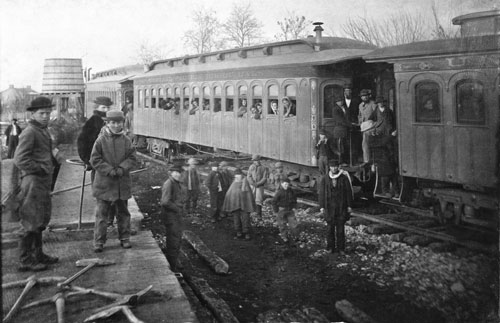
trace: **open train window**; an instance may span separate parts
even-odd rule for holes
[[[426,81],[417,84],[415,90],[415,121],[425,123],[441,123],[441,116],[440,87],[436,82]]]
[[[174,105],[175,113],[178,114],[181,106],[181,101],[180,88],[178,87],[177,86],[174,90]]]
[[[291,117],[296,116],[296,87],[293,85],[287,85],[285,88],[285,95],[282,100],[284,115],[284,117]]]
[[[158,107],[159,109],[163,109],[165,110],[167,105],[167,101],[165,98],[165,90],[164,88],[160,88],[158,91]]]
[[[336,96],[342,96],[343,94],[343,87],[339,85],[331,84],[333,85],[326,85],[323,91],[323,117],[326,118],[332,118],[333,116],[333,108],[335,103],[334,101]]]
[[[221,87],[219,86],[215,86],[214,89],[214,103],[213,112],[220,112],[221,110],[222,105],[221,94]]]
[[[277,85],[270,85],[267,90],[268,90],[268,97],[267,114],[270,116],[279,114],[278,96],[279,92],[278,87]]]
[[[190,101],[189,96],[190,98],[190,92],[189,87],[184,87],[183,90],[183,110],[189,110],[190,105]]]
[[[203,93],[202,110],[205,111],[209,111],[210,109],[210,96],[211,98],[210,92],[210,88],[206,86],[204,87],[203,88]]]
[[[238,89],[239,104],[238,107],[237,116],[241,118],[246,116],[248,111],[247,91],[247,87],[245,86],[240,86]]]
[[[138,90],[138,96],[139,108],[143,108],[144,107],[143,102],[144,104],[144,99],[143,90]]]
[[[473,80],[464,80],[456,85],[456,109],[457,123],[461,124],[480,125],[484,125],[486,122],[486,118],[484,96],[484,87],[479,81]]]
[[[262,107],[262,87],[259,85],[257,85],[252,87],[252,100],[250,108],[250,117],[253,119],[260,120],[262,117],[263,108]]]
[[[234,88],[231,84],[230,86],[227,86],[225,90],[226,90],[226,100],[225,111],[228,112],[233,112],[234,110]]]
[[[145,108],[149,108],[150,106],[150,93],[148,89],[145,90],[144,106]]]
[[[158,106],[156,106],[157,104],[156,91],[157,90],[153,89],[151,91],[151,108],[155,108]]]

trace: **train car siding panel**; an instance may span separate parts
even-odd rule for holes
[[[199,141],[201,145],[208,146],[208,147],[212,146],[212,118],[211,116],[212,112],[210,111],[200,111],[200,122]]]
[[[299,83],[297,99],[297,115],[296,132],[292,135],[295,140],[293,159],[298,163],[306,165],[312,165],[312,153],[311,149],[312,133],[312,126],[313,120],[311,120],[312,109],[313,101],[316,105],[318,98],[312,99],[311,94],[310,82],[306,79],[302,79]],[[314,122],[317,122],[317,117]],[[315,95],[318,95],[316,91]]]
[[[236,141],[235,144],[237,148],[238,151],[245,152],[249,152],[249,140],[252,140],[253,132],[252,134],[249,130],[248,121],[248,113],[241,117],[236,117],[236,136],[234,137]]]
[[[263,125],[264,121],[261,119],[255,120],[257,119],[250,119],[249,122],[249,134],[250,132],[249,141],[249,152],[252,154],[256,154],[260,152],[262,148],[264,143],[263,140],[264,136],[263,135]]]
[[[416,155],[418,156],[417,171],[416,173],[418,177],[428,178],[443,179],[446,170],[444,156],[444,132],[443,127],[437,126],[415,126],[415,145]]]
[[[212,114],[211,129],[212,139],[211,143],[212,147],[218,148],[222,148],[221,131],[221,127],[222,113],[220,110],[219,112],[213,113]]]
[[[269,158],[276,159],[280,159],[280,152],[279,154],[281,137],[280,134],[280,121],[278,116],[269,115],[264,118],[264,136],[263,140],[264,144],[263,146],[263,150],[261,150],[261,154]]]

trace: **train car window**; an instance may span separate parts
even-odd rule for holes
[[[334,101],[336,96],[342,96],[343,94],[343,90],[342,86],[333,84],[334,85],[329,85],[325,86],[323,96],[323,117],[326,118],[332,118],[333,116],[333,108],[335,103]]]
[[[143,90],[138,90],[138,96],[139,108],[143,108],[144,107],[143,102],[144,104],[144,99]]]
[[[486,124],[486,118],[484,96],[484,87],[479,81],[471,80],[466,80],[456,84],[456,109],[457,123],[461,124],[480,125]]]
[[[158,108],[161,109],[166,110],[167,108],[167,101],[164,96],[165,96],[165,90],[164,88],[160,88],[158,91],[158,95],[159,99],[158,104]]]
[[[247,87],[245,86],[241,86],[238,88],[239,98],[239,102],[237,116],[241,118],[244,117],[246,117],[248,110],[248,108],[247,103],[248,105],[247,96]]]
[[[228,112],[233,112],[234,110],[234,88],[231,84],[230,86],[227,86],[225,90],[226,90],[226,102],[225,111]]]
[[[144,106],[145,108],[149,108],[150,106],[150,93],[148,89],[145,90]]]
[[[214,89],[214,105],[213,112],[220,112],[221,110],[222,105],[221,94],[222,94],[220,86],[215,86]]]
[[[284,117],[292,117],[296,115],[296,87],[293,85],[289,85],[285,87],[285,98],[284,96],[282,100],[284,115]]]
[[[193,90],[192,94],[193,98],[191,99],[190,106],[189,114],[192,115],[196,114],[196,113],[200,108],[200,90],[198,87],[194,87]]]
[[[270,85],[267,90],[268,90],[268,107],[267,114],[270,115],[278,115],[279,113],[278,98],[279,93],[278,86],[276,85]]]
[[[210,96],[211,98],[210,92],[210,88],[206,86],[204,87],[203,88],[203,93],[202,110],[205,111],[209,111],[210,109]]]
[[[157,106],[157,100],[156,93],[156,89],[152,89],[151,92],[151,108],[156,108]]]
[[[415,92],[415,118],[416,122],[429,123],[441,123],[441,116],[440,87],[436,82],[421,82],[416,85]]]
[[[253,119],[260,120],[262,117],[262,105],[262,87],[258,85],[252,87],[252,92],[251,113],[251,118]]]

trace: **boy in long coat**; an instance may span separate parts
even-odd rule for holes
[[[125,134],[123,130],[124,117],[121,111],[113,110],[106,113],[106,126],[102,134],[96,141],[93,148],[90,160],[91,165],[96,171],[95,179],[92,184],[93,195],[97,202],[96,219],[94,233],[94,252],[102,252],[106,241],[107,226],[109,210],[114,204],[117,211],[117,217],[118,237],[123,248],[131,248],[130,241],[130,214],[127,207],[127,202],[131,196],[131,181],[130,172],[135,166],[137,161],[136,157],[135,150],[132,146],[131,141]]]
[[[352,210],[351,208],[353,196],[352,186],[349,174],[345,171],[339,169],[339,163],[332,159],[329,163],[330,170],[328,174],[321,176],[318,187],[319,203],[321,213],[323,213],[328,226],[327,235],[327,248],[333,253],[338,251],[343,252],[345,249],[345,223],[349,218],[349,214]]]
[[[246,240],[250,240],[250,213],[255,211],[255,202],[250,185],[241,170],[237,169],[234,174],[234,180],[227,192],[224,200],[223,211],[228,213],[232,213],[234,222],[234,226],[236,233],[235,239],[241,238],[244,236]]]
[[[172,271],[176,272],[181,267],[178,261],[181,243],[182,233],[182,222],[181,218],[183,213],[184,196],[181,184],[181,174],[183,170],[181,166],[173,166],[169,169],[170,173],[169,177],[162,187],[162,194],[160,202],[162,208],[161,213],[161,217],[166,229],[166,256]]]
[[[227,189],[227,184],[225,183],[225,179],[223,175],[219,170],[219,168],[216,162],[210,162],[211,170],[207,177],[205,183],[208,189],[210,197],[210,215],[212,223],[214,223],[218,220],[220,220],[221,212],[225,196]]]
[[[253,155],[252,158],[253,164],[249,168],[247,175],[247,179],[252,189],[252,193],[254,194],[257,213],[257,217],[260,219],[262,216],[262,207],[264,199],[264,186],[266,183],[269,176],[269,172],[268,168],[262,165],[260,161],[261,157],[258,155]]]
[[[27,110],[31,112],[31,118],[26,129],[22,133],[14,157],[15,166],[21,171],[21,187],[17,199],[20,203],[18,211],[21,225],[23,230],[19,246],[20,260],[19,271],[38,271],[47,269],[46,265],[56,263],[59,258],[46,255],[42,249],[42,233],[50,221],[51,211],[51,199],[49,194],[51,190],[51,182],[53,170],[52,141],[47,128],[53,105],[50,99],[45,97],[37,97],[31,103]]]

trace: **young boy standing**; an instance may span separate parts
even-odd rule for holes
[[[42,233],[49,223],[51,214],[51,200],[50,196],[53,167],[52,144],[50,135],[47,128],[53,105],[50,99],[46,97],[37,97],[31,103],[27,110],[31,112],[31,118],[26,129],[20,134],[19,144],[15,152],[14,159],[15,166],[21,171],[21,188],[17,198],[20,202],[19,213],[20,223],[23,230],[19,246],[20,260],[19,271],[39,271],[47,269],[47,264],[57,263],[59,258],[46,255],[42,249]]]
[[[194,212],[197,207],[197,203],[201,187],[201,180],[200,175],[197,169],[198,161],[194,158],[189,158],[187,164],[188,162],[188,169],[183,175],[182,181],[187,194],[186,199],[186,209],[188,213]]]
[[[96,219],[94,233],[94,252],[102,252],[106,241],[107,224],[109,209],[114,204],[117,209],[117,220],[118,232],[120,243],[123,248],[131,248],[130,241],[130,214],[127,207],[127,201],[131,196],[131,184],[130,171],[136,164],[136,158],[135,151],[130,140],[125,134],[123,130],[124,118],[123,112],[115,110],[106,112],[106,124],[102,134],[96,141],[92,150],[90,161],[91,166],[96,170],[95,178],[92,184],[93,194],[97,201]]]
[[[210,212],[211,222],[214,223],[220,219],[221,215],[221,211],[225,195],[226,187],[225,179],[222,175],[219,169],[217,162],[212,162],[209,164],[211,167],[211,171],[208,175],[205,183],[208,189],[210,197]]]
[[[272,206],[277,218],[277,222],[282,240],[286,243],[290,239],[295,240],[297,237],[296,227],[297,229],[297,221],[295,215],[295,210],[297,203],[296,195],[290,187],[290,182],[288,178],[284,178],[281,182],[281,189],[278,190],[272,200]]]

